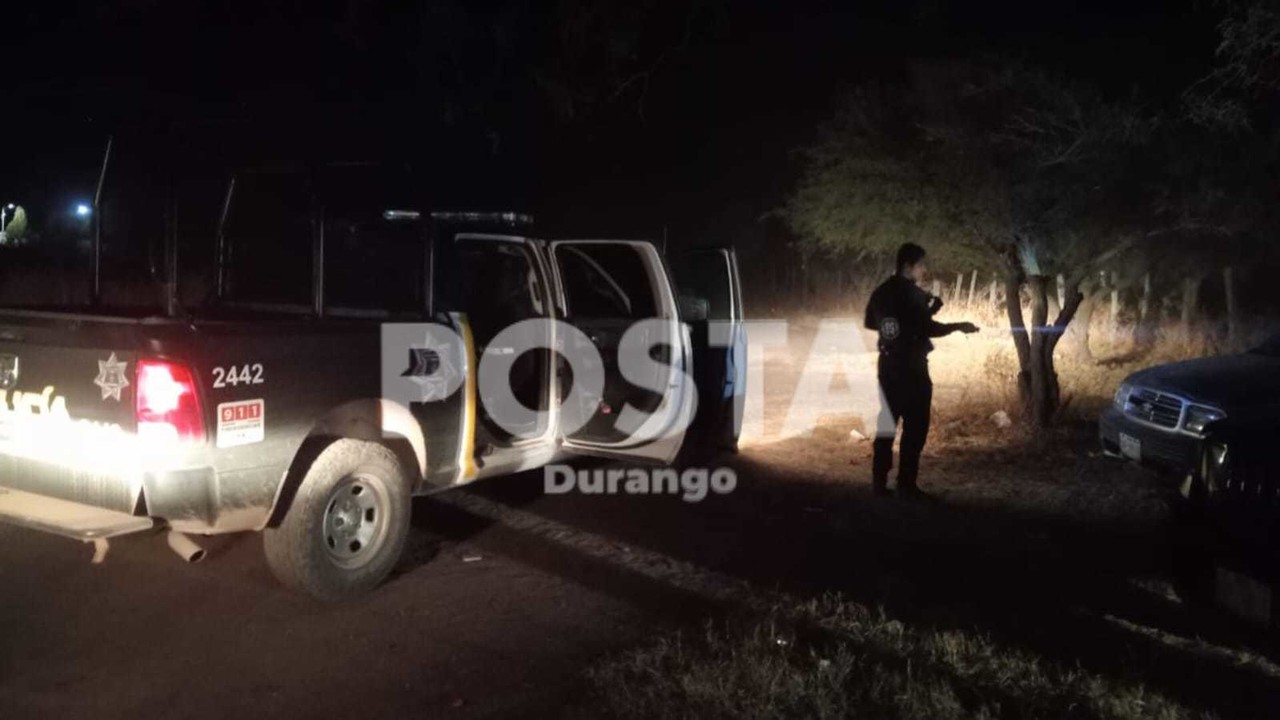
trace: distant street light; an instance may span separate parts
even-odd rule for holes
[[[90,215],[93,209],[88,205],[84,203],[79,203],[75,208],[75,214],[80,217],[86,217]]]
[[[0,208],[0,243],[4,243],[8,240],[6,231],[7,223],[7,213],[16,207],[14,203],[9,203]]]

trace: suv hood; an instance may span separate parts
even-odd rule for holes
[[[1258,405],[1275,405],[1280,399],[1280,358],[1248,353],[1204,358],[1146,368],[1131,375],[1127,381],[1131,384],[1177,394],[1196,402],[1216,406],[1230,413]]]

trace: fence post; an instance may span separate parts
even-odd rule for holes
[[[1133,342],[1136,347],[1147,347],[1153,342],[1155,332],[1150,319],[1151,283],[1151,275],[1149,271],[1144,273],[1141,279],[1141,287],[1137,310],[1137,315],[1132,334]]]
[[[1118,327],[1119,297],[1117,273],[1112,271],[1109,276],[1110,284],[1111,288],[1110,295],[1111,302],[1109,324],[1110,341],[1114,344],[1117,340]]]
[[[1151,288],[1151,279],[1150,272],[1143,274],[1142,283],[1142,291],[1139,306],[1139,318],[1140,322],[1145,322],[1148,316],[1149,311]]]
[[[1236,310],[1236,300],[1233,282],[1233,271],[1231,266],[1226,266],[1223,271],[1227,319],[1227,337],[1228,347],[1232,349],[1236,348],[1237,333]]]
[[[1196,318],[1201,277],[1192,275],[1183,279],[1182,306],[1181,316],[1182,334],[1184,342],[1191,344],[1194,335],[1193,328]]]

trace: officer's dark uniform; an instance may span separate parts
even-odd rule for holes
[[[913,491],[916,487],[919,459],[929,429],[932,385],[928,370],[927,354],[934,348],[930,338],[943,336],[953,331],[956,327],[935,322],[932,317],[942,305],[941,300],[931,296],[911,280],[900,275],[894,275],[881,284],[873,293],[866,309],[865,327],[879,332],[878,378],[894,424],[886,436],[881,428],[874,441],[873,484],[877,490],[885,489],[888,474],[893,465],[892,446],[898,420],[902,421],[902,437],[900,445],[900,464],[897,480],[899,491]]]

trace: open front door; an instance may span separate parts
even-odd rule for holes
[[[564,321],[575,330],[556,340],[561,352],[559,378],[564,450],[585,455],[670,462],[680,450],[694,397],[685,372],[689,365],[689,341],[679,320],[676,296],[660,253],[651,243],[631,241],[558,241],[550,243],[550,255],[560,291],[559,302]],[[589,389],[588,375],[603,379],[602,387]],[[571,366],[563,358],[570,353],[580,365]]]
[[[692,342],[693,375],[698,389],[697,411],[689,431],[688,444],[704,451],[727,450],[736,451],[742,424],[745,400],[747,341],[743,321],[742,298],[736,256],[732,248],[707,248],[687,252],[678,257],[673,265],[679,296],[682,319],[689,325]]]

